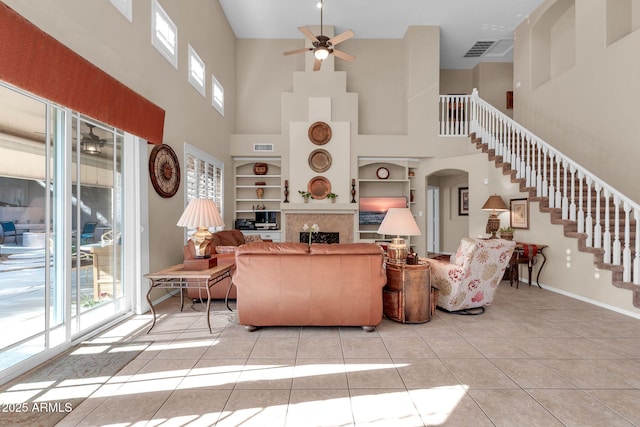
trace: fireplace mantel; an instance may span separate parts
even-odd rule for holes
[[[311,201],[308,203],[281,203],[281,210],[284,212],[293,213],[297,212],[306,213],[316,213],[320,214],[325,213],[339,214],[342,213],[355,214],[358,210],[358,204],[352,203],[315,203]]]

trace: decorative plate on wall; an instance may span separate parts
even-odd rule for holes
[[[332,136],[332,132],[330,127],[327,123],[319,121],[312,124],[309,128],[308,132],[308,136],[311,142],[316,145],[323,145],[329,142]]]
[[[311,169],[316,172],[324,172],[328,170],[331,166],[332,162],[332,158],[329,152],[323,149],[316,149],[310,153],[308,159],[308,163]]]
[[[316,200],[321,199],[325,199],[327,195],[331,192],[331,184],[327,178],[320,176],[318,176],[311,179],[308,184],[308,192],[311,193],[311,197]]]

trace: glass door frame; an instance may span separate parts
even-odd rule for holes
[[[53,229],[46,227],[46,241],[52,241],[53,245],[45,245],[45,260],[53,254],[53,264],[45,262],[44,330],[32,336],[43,335],[45,344],[42,350],[0,372],[0,384],[8,381],[66,350],[75,344],[108,328],[135,313],[144,313],[148,308],[143,298],[146,281],[143,276],[148,270],[148,179],[146,174],[147,148],[146,141],[125,132],[122,150],[122,234],[128,237],[123,238],[122,253],[122,284],[125,297],[122,307],[89,328],[73,333],[71,310],[72,265],[71,258],[73,205],[72,200],[72,173],[73,163],[72,122],[78,114],[69,109],[52,103],[4,82],[0,81],[1,86],[43,103],[45,107],[45,147],[46,191],[54,190],[47,197],[45,212],[46,222],[52,221]]]

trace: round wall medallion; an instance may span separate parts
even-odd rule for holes
[[[165,144],[155,145],[150,155],[149,162],[149,173],[152,184],[155,190],[161,197],[168,198],[172,197],[177,193],[180,183],[180,168],[178,159],[176,154],[172,148]]]
[[[309,155],[308,159],[308,163],[311,169],[316,172],[324,172],[328,170],[331,166],[332,162],[332,158],[329,152],[323,149],[316,149]]]
[[[327,195],[331,192],[331,184],[327,178],[320,176],[318,176],[311,179],[308,184],[308,192],[311,193],[311,197],[316,200],[321,199],[325,199]]]
[[[389,178],[390,173],[388,169],[385,167],[379,167],[376,172],[376,175],[378,179],[385,179]]]
[[[316,145],[323,145],[329,142],[332,136],[332,132],[330,127],[327,123],[319,121],[312,124],[309,128],[308,132],[308,136],[311,142]]]

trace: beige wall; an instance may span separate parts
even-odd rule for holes
[[[473,89],[473,69],[443,69],[440,73],[440,94],[471,94]]]
[[[28,1],[6,0],[6,4],[83,57],[165,110],[164,143],[169,144],[182,160],[184,141],[226,162],[229,157],[229,138],[235,122],[235,37],[217,1],[190,3],[167,1],[160,2],[178,28],[179,65],[177,70],[160,55],[150,43],[150,1],[133,1],[133,24],[126,20],[108,1],[82,2],[71,0]],[[147,180],[149,193],[150,255],[150,269],[155,270],[181,261],[184,230],[175,225],[184,208],[183,185],[177,195],[169,199],[159,198]],[[207,98],[202,97],[187,81],[187,46],[189,42],[207,66]],[[225,89],[225,117],[220,116],[211,105],[210,76],[213,72]],[[233,203],[228,202],[224,213],[225,221],[228,226],[233,224]],[[227,185],[224,191],[232,195],[232,167],[225,169]]]
[[[513,109],[506,109],[506,91],[513,91],[513,64],[501,62],[482,62],[472,69],[468,70],[448,69],[450,70],[441,70],[440,77],[440,94],[471,94],[474,88],[478,89],[479,94],[483,99],[491,104],[510,117],[513,117]]]
[[[513,64],[501,62],[483,62],[474,67],[473,78],[473,86],[478,89],[480,97],[495,107],[503,113],[510,117],[513,117],[513,109],[506,109],[506,91],[513,91]]]
[[[637,166],[640,106],[636,99],[640,89],[638,74],[640,67],[640,30],[632,32],[608,45],[606,38],[609,27],[619,24],[619,14],[612,16],[611,23],[607,23],[607,4],[612,8],[633,5],[632,13],[623,14],[630,18],[640,13],[638,2],[607,2],[603,0],[582,0],[566,3],[559,14],[555,2],[547,1],[521,25],[515,31],[514,69],[515,93],[515,119],[530,129],[536,134],[633,199],[640,200],[640,190],[636,183],[640,180],[640,170]],[[535,60],[546,56],[549,62]],[[549,16],[556,19],[548,23]]]

